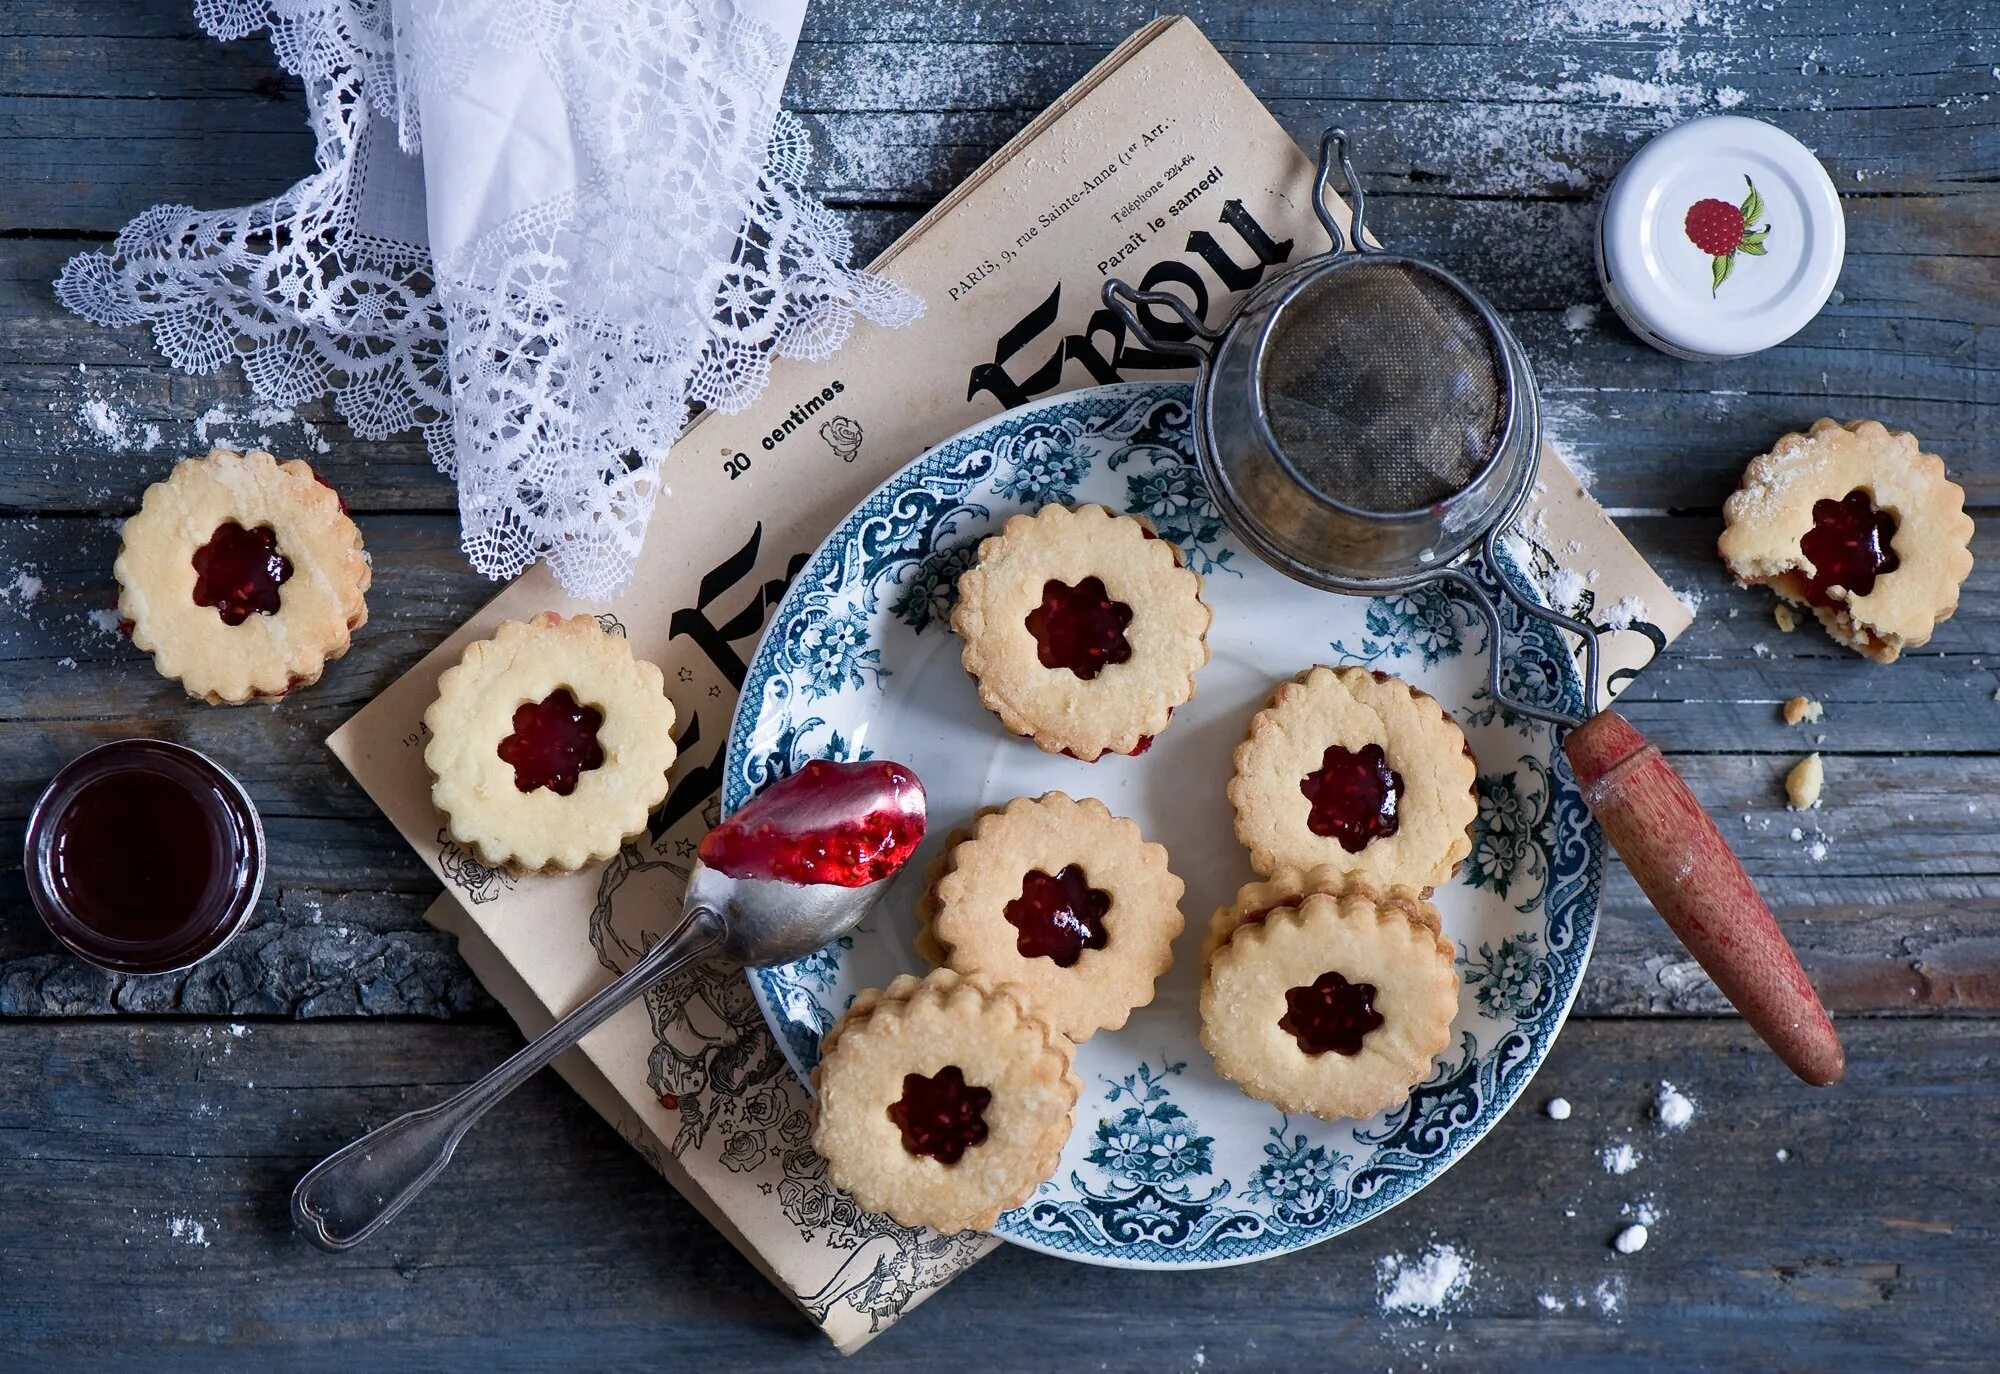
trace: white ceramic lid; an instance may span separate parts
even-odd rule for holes
[[[1844,220],[1839,198],[1825,169],[1801,142],[1775,126],[1740,116],[1715,116],[1683,124],[1651,140],[1623,170],[1608,193],[1599,224],[1599,265],[1608,298],[1637,333],[1669,352],[1703,358],[1729,358],[1756,352],[1784,341],[1817,315],[1836,285],[1844,254]]]

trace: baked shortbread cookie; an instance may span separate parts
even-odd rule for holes
[[[1183,566],[1178,550],[1141,520],[1092,505],[1073,509],[1056,505],[1008,519],[1001,533],[981,542],[977,563],[960,577],[952,625],[963,641],[962,660],[984,703],[1011,731],[1031,738],[1043,749],[1094,762],[1104,753],[1141,753],[1194,691],[1193,674],[1209,659],[1205,636],[1212,614],[1200,597],[1201,577]]]
[[[1476,764],[1462,731],[1434,698],[1389,675],[1363,668],[1316,666],[1275,690],[1269,705],[1252,719],[1246,739],[1235,751],[1235,773],[1228,787],[1238,839],[1251,851],[1252,868],[1266,876],[1327,866],[1385,888],[1404,885],[1425,894],[1450,877],[1471,849],[1469,829],[1476,815]]]
[[[1892,662],[1906,648],[1924,645],[1939,622],[1952,616],[1974,561],[1968,547],[1975,527],[1964,511],[1964,491],[1948,479],[1941,458],[1921,451],[1915,437],[1871,421],[1840,423],[1821,418],[1804,434],[1791,433],[1749,464],[1735,493],[1727,501],[1719,552],[1739,584],[1768,586],[1788,602],[1809,607],[1833,638],[1876,662]]]
[[[1328,1120],[1369,1117],[1405,1101],[1412,1087],[1428,1078],[1434,1057],[1448,1048],[1459,995],[1453,945],[1399,902],[1383,902],[1362,888],[1340,894],[1316,893],[1237,925],[1211,958],[1200,996],[1201,1035],[1218,1071],[1252,1095],[1289,1112],[1303,1111]]]
[[[1037,798],[1019,798],[983,814],[947,847],[920,908],[919,950],[960,974],[1014,986],[1030,1010],[1076,1042],[1126,1023],[1132,1010],[1152,1002],[1157,980],[1172,964],[1172,944],[1185,925],[1179,905],[1185,884],[1169,870],[1167,850],[1144,839],[1133,821],[1113,816],[1101,801],[1051,792]]]
[[[543,613],[526,622],[504,621],[491,638],[469,644],[459,664],[445,671],[423,720],[430,736],[423,755],[433,777],[432,794],[454,840],[473,849],[484,863],[525,871],[569,871],[613,857],[625,841],[645,832],[648,814],[664,800],[676,751],[672,731],[675,714],[658,667],[633,657],[628,641],[603,630],[592,617]]]
[[[1057,1166],[1082,1084],[1072,1071],[1073,1045],[1025,1009],[1013,991],[940,969],[922,979],[901,975],[885,989],[863,991],[822,1041],[821,1058],[812,1075],[817,1101],[816,1149],[827,1161],[829,1178],[861,1207],[910,1226],[930,1226],[945,1232],[991,1228],[1001,1212],[1024,1203]]]
[[[303,461],[280,462],[267,452],[215,449],[204,457],[187,459],[145,493],[139,512],[126,521],[113,571],[120,589],[118,608],[136,646],[152,654],[156,669],[212,705],[281,696],[320,677],[326,663],[342,656],[367,617],[364,595],[372,579],[359,531],[334,491]]]
[[[1436,908],[1415,889],[1399,886],[1382,889],[1334,866],[1321,866],[1304,872],[1286,871],[1271,879],[1255,881],[1240,888],[1231,903],[1214,911],[1203,944],[1204,965],[1241,925],[1261,921],[1277,910],[1297,907],[1308,895],[1321,894],[1341,896],[1351,893],[1361,895],[1380,907],[1402,911],[1411,920],[1427,927],[1433,934],[1441,934],[1441,918]]]

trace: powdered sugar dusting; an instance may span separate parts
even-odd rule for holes
[[[1623,1142],[1602,1149],[1600,1156],[1600,1161],[1606,1173],[1616,1176],[1621,1176],[1631,1173],[1637,1166],[1641,1157],[1631,1144]]]
[[[1378,1303],[1383,1312],[1433,1315],[1466,1294],[1475,1271],[1470,1259],[1448,1244],[1433,1244],[1425,1253],[1412,1259],[1395,1253],[1377,1262]]]
[[[1654,1114],[1659,1124],[1668,1131],[1677,1131],[1684,1129],[1691,1121],[1697,1110],[1697,1105],[1670,1082],[1664,1080],[1660,1083],[1654,1106]]]
[[[174,1216],[168,1222],[169,1235],[174,1239],[192,1247],[208,1248],[212,1245],[207,1232],[207,1225],[194,1217]]]

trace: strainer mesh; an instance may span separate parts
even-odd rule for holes
[[[1402,262],[1360,260],[1330,273],[1304,289],[1281,313],[1261,357],[1259,387],[1277,448],[1310,486],[1352,509],[1388,514],[1431,507],[1469,484],[1495,452],[1504,423],[1502,364],[1484,319],[1460,290],[1428,271]]]

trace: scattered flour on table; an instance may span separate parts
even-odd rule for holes
[[[1657,1121],[1665,1130],[1676,1131],[1683,1129],[1690,1123],[1697,1111],[1697,1104],[1681,1092],[1670,1082],[1663,1080],[1659,1086],[1654,1105],[1654,1113]]]
[[[16,571],[13,581],[0,588],[0,598],[24,607],[32,605],[42,593],[44,586],[42,578],[29,571]]]
[[[176,1216],[169,1219],[168,1226],[170,1236],[192,1247],[208,1248],[212,1245],[208,1237],[206,1224],[191,1217]]]
[[[1613,1146],[1605,1147],[1600,1154],[1600,1160],[1606,1173],[1616,1176],[1622,1176],[1630,1173],[1637,1167],[1641,1157],[1630,1143],[1622,1142]]]
[[[1590,329],[1596,318],[1599,309],[1596,305],[1579,303],[1567,307],[1564,313],[1563,322],[1566,329],[1573,334],[1580,334]]]
[[[1674,589],[1674,595],[1690,616],[1698,616],[1704,600],[1704,594],[1697,586],[1681,589]]]
[[[117,611],[108,609],[97,609],[89,612],[87,618],[91,626],[102,635],[115,639],[121,637],[122,620]]]
[[[1434,1244],[1427,1252],[1413,1259],[1394,1253],[1377,1262],[1378,1303],[1383,1313],[1407,1313],[1433,1316],[1467,1292],[1475,1270],[1470,1260],[1449,1244]]]

